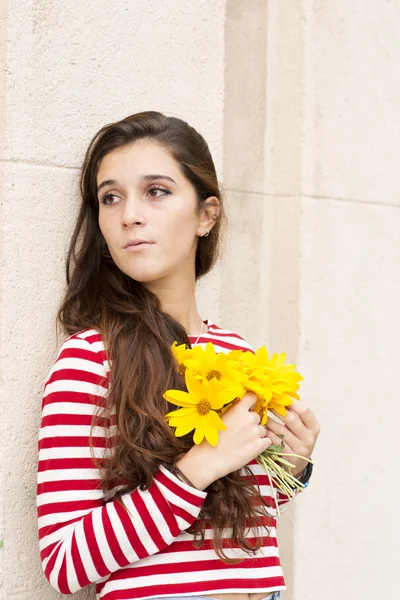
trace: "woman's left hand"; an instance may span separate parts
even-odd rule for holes
[[[306,458],[310,458],[314,449],[320,430],[320,425],[311,410],[301,404],[301,401],[294,400],[292,404],[288,407],[286,416],[279,415],[275,410],[270,411],[282,421],[280,423],[269,417],[265,426],[267,431],[267,435],[275,445],[281,445],[282,439],[278,435],[283,435],[284,448],[281,452],[297,454]],[[295,477],[299,477],[307,465],[307,460],[295,457],[289,456],[285,458],[294,465],[292,473]]]

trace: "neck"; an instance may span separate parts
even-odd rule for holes
[[[195,281],[194,277],[188,277],[177,276],[162,280],[158,280],[145,285],[152,292],[157,295],[160,300],[163,311],[170,315],[184,327],[189,335],[198,336],[202,325],[202,319],[197,308],[195,292]]]

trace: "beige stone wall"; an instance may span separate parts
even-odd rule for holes
[[[400,5],[396,2],[340,2],[319,2],[305,14],[305,45],[308,66],[304,78],[304,110],[303,133],[305,150],[302,193],[301,242],[300,329],[299,360],[307,377],[305,390],[318,411],[325,430],[318,452],[318,461],[324,465],[316,479],[315,494],[300,504],[295,533],[297,554],[308,556],[295,570],[299,589],[306,587],[318,568],[314,597],[333,598],[335,592],[345,598],[398,597],[396,576],[400,531],[397,503],[400,487],[396,463],[400,411],[397,379],[400,361],[400,211],[398,165],[400,145],[400,85],[398,32],[400,23]]]
[[[323,428],[315,456],[316,468],[312,484],[281,520],[280,538],[288,587],[285,600],[330,600],[397,596],[396,572],[400,526],[395,508],[400,483],[389,479],[395,463],[399,416],[396,376],[400,357],[400,284],[400,226],[398,160],[400,145],[399,5],[396,1],[362,0],[224,0],[96,1],[5,0],[0,5],[0,191],[1,197],[0,328],[0,366],[2,441],[0,457],[0,599],[49,600],[60,597],[43,578],[38,557],[35,512],[36,447],[42,382],[57,351],[53,319],[64,284],[64,258],[76,207],[78,169],[90,137],[105,123],[149,107],[185,118],[206,136],[224,184],[232,221],[225,261],[199,288],[201,312],[225,326],[237,329],[255,345],[267,344],[273,351],[285,351],[305,376],[303,396],[319,417]],[[93,598],[93,589],[76,594],[75,598]]]
[[[224,52],[224,1],[198,0],[192,4],[181,0],[111,2],[103,0],[90,1],[8,0],[1,4],[2,18],[1,56],[3,62],[0,124],[2,128],[1,168],[2,193],[1,322],[2,448],[0,493],[4,512],[0,523],[2,546],[0,553],[0,597],[5,600],[52,600],[60,597],[45,580],[39,563],[35,516],[36,450],[42,384],[56,351],[54,317],[64,283],[64,259],[77,201],[77,175],[84,151],[92,135],[104,124],[138,111],[152,109],[183,117],[201,130],[209,142],[220,171],[223,153]],[[205,311],[212,312],[219,302],[219,280],[214,278],[204,301]],[[93,598],[93,589],[76,594],[76,599]]]
[[[312,484],[281,521],[280,538],[289,589],[286,600],[346,600],[398,596],[396,574],[400,531],[396,507],[400,486],[396,473],[397,440],[400,415],[396,379],[400,357],[400,213],[398,163],[400,144],[400,84],[398,32],[400,25],[400,5],[395,1],[297,0],[253,2],[227,2],[224,172],[232,219],[231,247],[222,271],[222,317],[233,326],[238,322],[244,334],[256,345],[267,342],[272,351],[286,351],[305,376],[302,396],[319,417],[323,429],[314,455],[316,466]]]

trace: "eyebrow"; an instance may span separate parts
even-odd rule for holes
[[[140,178],[146,181],[163,180],[169,181],[175,184],[176,184],[175,180],[170,177],[166,175],[158,174],[150,174],[146,175],[142,175]],[[98,186],[97,191],[97,193],[104,187],[108,185],[114,185],[118,184],[117,180],[111,179],[107,179],[109,180],[105,180]]]

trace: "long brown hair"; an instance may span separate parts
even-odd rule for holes
[[[96,179],[101,159],[109,152],[142,139],[149,139],[167,148],[197,192],[198,210],[209,196],[216,196],[220,202],[219,218],[207,237],[199,238],[195,260],[196,280],[210,271],[219,256],[221,229],[225,222],[223,200],[211,154],[204,138],[183,120],[152,111],[135,114],[101,128],[91,141],[85,156],[80,177],[81,205],[67,256],[66,269],[67,289],[56,320],[68,335],[93,327],[102,334],[110,366],[108,393],[102,411],[105,424],[115,422],[118,440],[109,459],[101,463],[101,486],[105,490],[120,486],[114,497],[119,501],[122,494],[137,488],[147,489],[160,464],[172,465],[179,455],[188,451],[193,444],[191,435],[177,439],[164,417],[169,408],[161,395],[168,389],[186,389],[183,377],[179,374],[171,348],[173,341],[191,346],[187,333],[182,325],[162,310],[158,297],[141,284],[123,273],[114,263],[99,227]],[[231,527],[233,542],[250,554],[262,545],[262,536],[252,536],[252,541],[245,538],[250,522],[252,526],[265,526],[264,502],[255,486],[250,470],[246,468],[247,477],[243,478],[238,471],[219,479],[206,489],[208,493],[199,519],[192,530],[200,544],[204,541],[205,521],[209,522],[214,530],[213,544],[218,556],[226,562],[236,562],[226,556],[222,540],[224,528]]]

